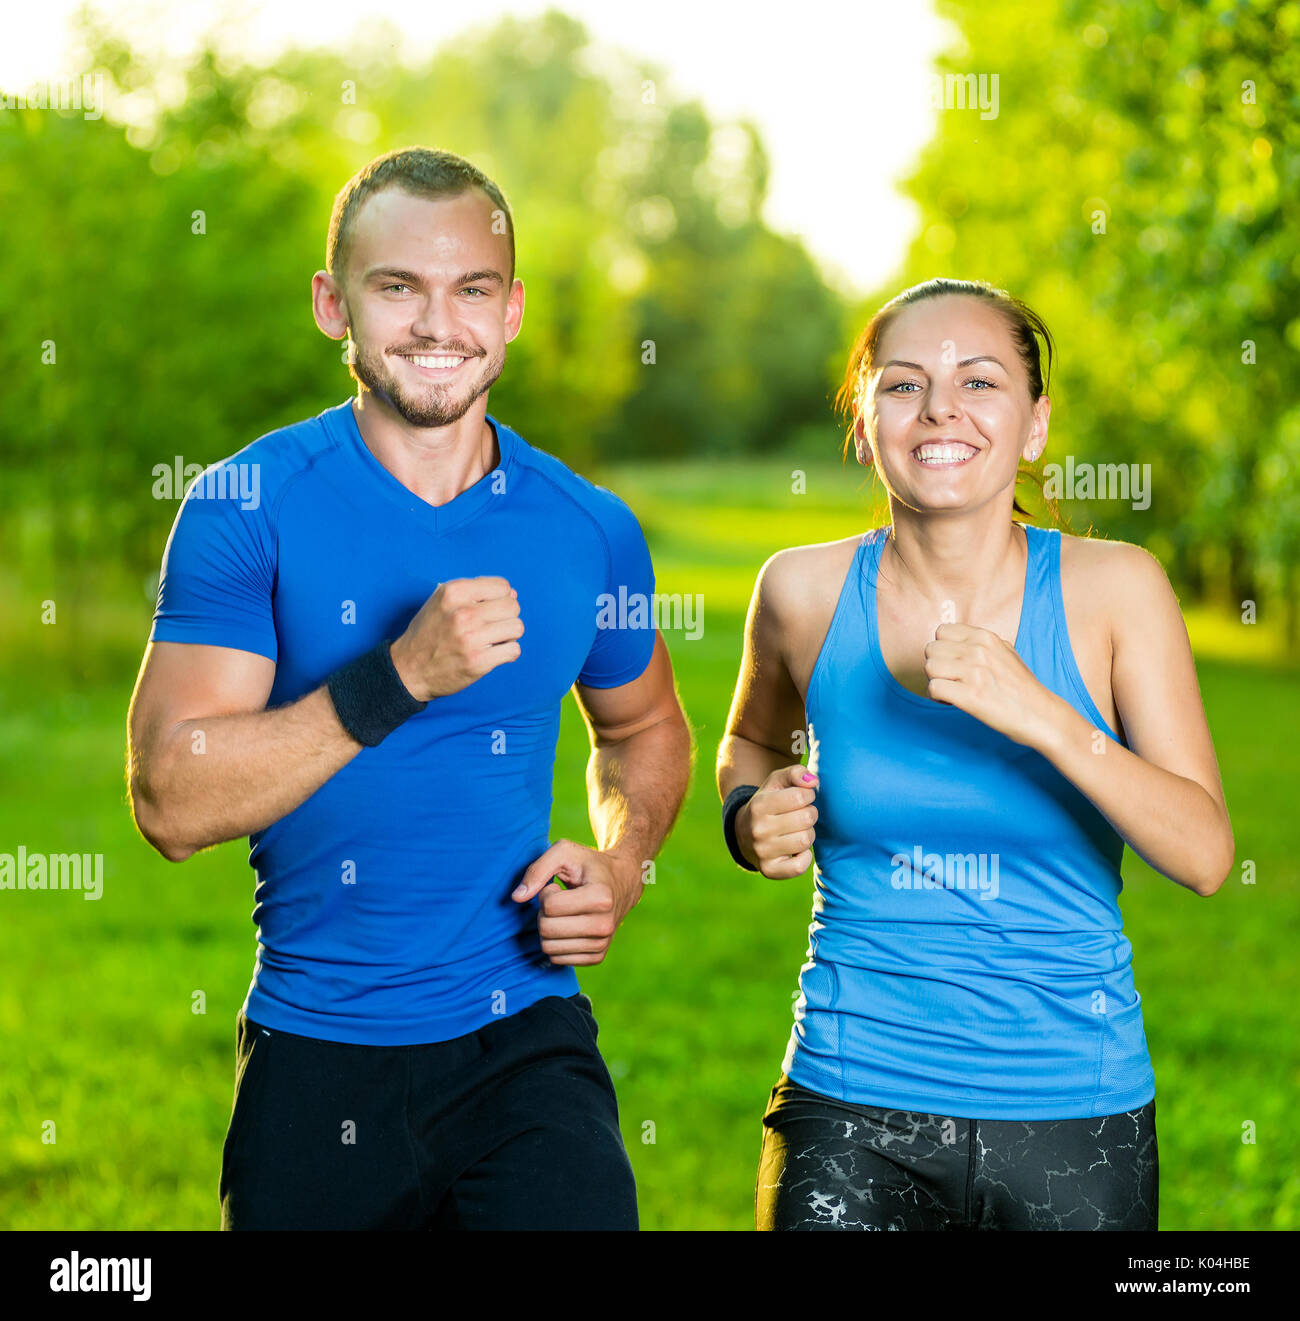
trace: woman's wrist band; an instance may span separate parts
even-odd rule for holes
[[[424,710],[428,703],[414,698],[406,688],[396,670],[390,651],[391,639],[386,639],[357,659],[342,666],[330,676],[327,686],[340,722],[350,735],[365,746],[374,747],[411,716]]]
[[[735,819],[738,812],[760,788],[756,785],[740,785],[733,789],[724,802],[722,810],[723,831],[728,848],[733,858],[740,867],[752,871],[758,871],[757,867],[746,859],[739,847],[736,834]]]

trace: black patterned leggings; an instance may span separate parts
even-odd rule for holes
[[[1154,1099],[1139,1110],[1099,1117],[1041,1121],[965,1119],[848,1104],[805,1089],[782,1073],[766,1108],[755,1203],[757,1229],[826,1229],[889,1230],[952,1229],[1073,1230],[1157,1230],[1158,1158]]]

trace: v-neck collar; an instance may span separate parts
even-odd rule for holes
[[[488,413],[486,420],[496,437],[499,459],[497,466],[444,505],[433,506],[409,489],[386,468],[370,450],[361,434],[350,400],[342,404],[325,411],[322,416],[338,438],[355,459],[366,489],[413,516],[431,533],[439,535],[463,524],[480,513],[509,490],[512,470],[518,449],[518,436]]]

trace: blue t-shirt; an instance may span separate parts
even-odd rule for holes
[[[230,647],[263,655],[277,662],[268,707],[291,703],[318,687],[340,666],[401,632],[442,581],[496,574],[516,588],[523,625],[519,659],[501,664],[456,694],[436,698],[374,748],[365,748],[288,815],[250,836],[259,948],[244,1013],[271,1028],[331,1041],[383,1046],[455,1039],[549,995],[572,995],[579,988],[573,967],[552,965],[540,950],[537,897],[521,905],[510,897],[525,868],[548,848],[552,781],[562,699],[575,683],[608,689],[641,676],[653,652],[653,568],[641,528],[626,504],[488,415],[499,444],[500,465],[447,504],[434,508],[408,489],[369,452],[348,401],[310,419],[267,434],[195,479],[179,510],[165,550],[151,640]]]

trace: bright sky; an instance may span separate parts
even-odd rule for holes
[[[252,59],[271,58],[284,44],[344,46],[359,22],[383,16],[400,27],[407,38],[406,57],[420,58],[468,26],[481,26],[506,13],[527,18],[554,6],[580,19],[596,39],[646,57],[668,70],[673,92],[701,100],[716,120],[746,115],[757,123],[772,161],[766,220],[773,229],[801,236],[829,278],[863,294],[891,275],[918,221],[914,208],[894,193],[893,185],[931,134],[936,112],[929,107],[928,82],[934,57],[955,35],[922,0],[782,0],[656,0],[646,4],[597,0],[476,0],[470,6],[412,5],[409,0],[367,0],[360,16],[356,0],[141,0],[91,0],[92,7],[138,48],[183,53],[225,12],[240,15],[245,50]],[[5,16],[0,56],[0,87],[15,94],[35,80],[70,77],[84,71],[69,67],[64,23],[80,0],[43,0],[13,6]]]

